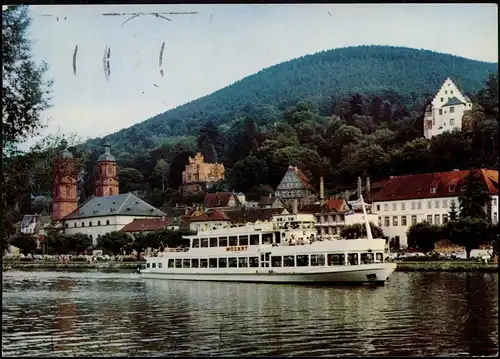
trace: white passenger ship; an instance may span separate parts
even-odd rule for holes
[[[367,238],[353,239],[325,239],[316,234],[315,223],[310,216],[302,214],[275,215],[270,222],[248,224],[239,226],[229,225],[207,229],[199,229],[196,235],[185,236],[191,240],[189,248],[166,248],[162,251],[146,257],[146,267],[140,273],[143,278],[160,279],[256,282],[295,283],[362,283],[371,282],[383,284],[395,270],[396,264],[385,261],[385,239],[373,239],[366,215],[366,210],[363,204],[363,210],[367,232]]]

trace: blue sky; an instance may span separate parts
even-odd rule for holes
[[[175,107],[209,94],[266,67],[304,55],[328,49],[360,45],[392,45],[426,49],[491,62],[498,62],[498,16],[496,4],[357,4],[240,5],[208,4],[210,5],[31,6],[32,26],[29,34],[34,41],[33,50],[36,61],[45,60],[50,66],[48,76],[54,79],[52,108],[43,113],[43,120],[48,120],[49,126],[43,133],[76,133],[83,138],[101,136],[115,132]],[[199,11],[196,15],[171,16],[172,22],[150,16],[140,16],[121,26],[126,17],[104,17],[103,12],[164,12]],[[111,48],[111,76],[107,83],[103,70],[102,58],[106,44]],[[161,44],[166,42],[163,58],[164,78],[160,74],[158,61]],[[78,44],[77,75],[73,75],[72,64],[73,50]],[[32,138],[24,147],[34,143]],[[41,14],[53,14],[49,18]]]

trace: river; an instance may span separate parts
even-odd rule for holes
[[[263,284],[142,280],[137,274],[85,272],[11,271],[3,274],[2,321],[2,351],[5,356],[104,356],[113,355],[136,356],[179,355],[305,355],[309,356],[340,355],[386,355],[390,356],[439,355],[492,355],[498,352],[498,274],[462,273],[395,273],[384,287],[358,286],[345,287]]]

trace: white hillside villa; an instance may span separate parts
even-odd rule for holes
[[[433,99],[431,105],[428,105],[425,111],[424,124],[424,137],[428,139],[443,133],[447,131],[451,131],[455,129],[462,129],[462,118],[465,111],[472,109],[472,102],[465,94],[460,91],[455,83],[449,78],[447,78]]]

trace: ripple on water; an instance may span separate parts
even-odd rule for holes
[[[498,283],[498,275],[465,276],[461,274],[396,273],[387,287],[376,288],[359,286],[344,288],[309,286],[141,280],[137,275],[114,273],[12,272],[4,273],[2,309],[2,354],[10,356],[73,356],[78,355],[95,356],[218,355],[297,355],[301,356],[352,355],[385,355],[389,356],[469,354],[490,355],[498,352],[498,297],[492,290]],[[468,312],[469,320],[462,321],[463,314]]]

